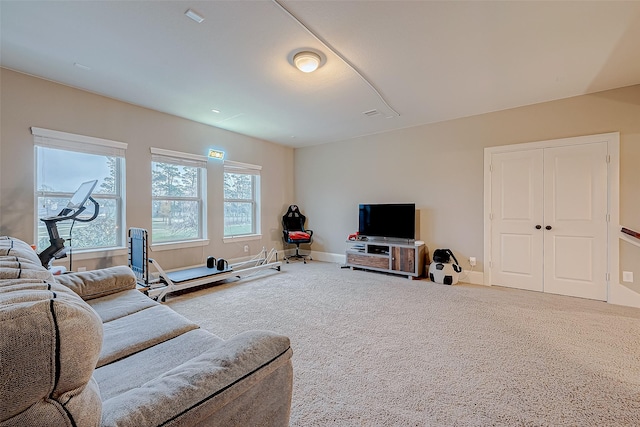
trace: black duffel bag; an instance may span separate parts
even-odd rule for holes
[[[449,249],[435,249],[433,255],[433,262],[438,263],[451,263],[451,257],[455,261],[453,267],[455,271],[459,273],[463,270],[459,265],[459,263],[452,251]]]

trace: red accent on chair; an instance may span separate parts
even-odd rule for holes
[[[309,233],[301,231],[290,231],[289,230],[288,235],[289,240],[309,240],[311,236]]]

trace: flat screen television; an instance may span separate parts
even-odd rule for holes
[[[364,236],[381,238],[415,240],[415,204],[359,204],[359,234]]]

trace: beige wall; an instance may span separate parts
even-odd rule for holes
[[[640,230],[640,198],[638,194],[640,151],[640,85],[578,97],[401,130],[296,150],[121,102],[0,68],[0,234],[10,234],[32,242],[34,217],[33,195],[34,177],[33,140],[29,128],[33,126],[121,141],[129,144],[127,152],[127,226],[138,226],[150,229],[150,146],[202,154],[211,145],[225,149],[229,159],[262,165],[263,240],[248,243],[253,254],[264,246],[282,248],[280,218],[290,203],[297,202],[309,219],[308,226],[315,230],[313,251],[344,254],[346,236],[357,229],[357,207],[359,203],[380,202],[415,202],[420,212],[419,237],[431,249],[446,247],[453,249],[467,269],[466,258],[477,256],[480,271],[483,258],[483,154],[485,147],[618,131],[621,136],[621,172],[620,219],[623,226]],[[154,253],[155,257],[167,268],[201,263],[207,255],[235,258],[244,256],[241,243],[222,244],[222,204],[222,164],[210,162],[208,170],[209,226],[209,247]],[[633,271],[637,282],[630,287],[640,293],[640,248],[620,242],[621,270]],[[94,266],[126,262],[125,256],[114,259],[79,261],[74,266]]]
[[[153,253],[154,257],[167,269],[203,263],[206,256],[233,258],[244,257],[243,246],[247,243],[251,249],[250,254],[256,254],[262,247],[282,249],[280,219],[293,199],[293,149],[118,101],[4,69],[0,69],[1,96],[0,137],[0,235],[9,234],[30,242],[34,241],[34,160],[33,137],[30,132],[31,126],[119,141],[127,143],[126,164],[127,225],[151,229],[151,194],[150,146],[197,154],[205,154],[211,145],[226,151],[229,160],[262,165],[262,240],[227,244],[222,243],[222,162],[209,161],[207,173],[209,246],[203,247]],[[74,260],[74,268],[84,266],[91,268],[117,263],[126,265],[126,256],[118,256],[114,259]],[[66,173],[65,165],[61,165],[61,173]]]
[[[358,204],[373,202],[415,202],[420,212],[420,240],[424,240],[431,251],[437,248],[452,248],[466,270],[468,256],[478,257],[478,271],[483,261],[483,156],[485,147],[539,141],[610,132],[621,132],[621,188],[620,219],[622,225],[640,231],[640,84],[631,87],[411,128],[318,146],[296,149],[295,154],[295,174],[296,200],[309,219],[309,228],[314,229],[314,250],[343,255],[347,235],[358,230]],[[635,272],[636,282],[640,282],[640,248],[621,242],[621,269]]]

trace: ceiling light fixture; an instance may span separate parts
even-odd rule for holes
[[[295,54],[293,58],[293,62],[298,69],[303,72],[308,73],[315,71],[320,65],[321,61],[321,57],[317,53],[309,51],[302,51]]]
[[[198,23],[202,23],[204,21],[204,17],[203,17],[196,12],[191,9],[188,9],[185,13],[185,15],[194,21]]]
[[[380,100],[390,111],[393,115],[386,115],[386,118],[399,117],[400,113],[393,108],[391,106],[382,95],[378,89],[359,71],[357,67],[353,64],[326,40],[314,32],[311,28],[306,25],[296,16],[285,7],[282,0],[270,0],[279,8],[296,22],[308,33],[324,46],[327,49],[335,55],[341,60],[359,76],[372,90],[376,94]],[[323,58],[323,63],[327,59]]]
[[[211,110],[212,112],[218,114],[216,113],[220,113],[220,110],[214,109]]]

